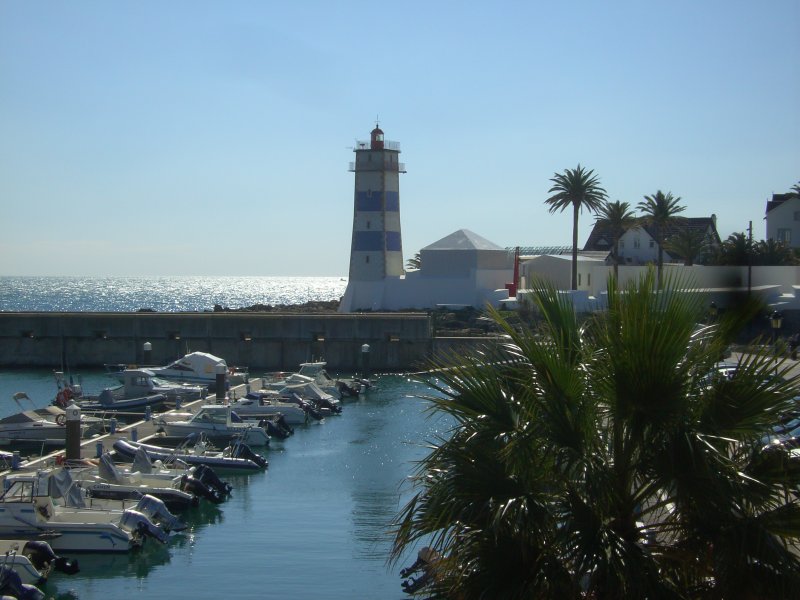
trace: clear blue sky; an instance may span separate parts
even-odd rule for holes
[[[408,171],[400,180],[404,258],[460,228],[467,228],[502,246],[571,244],[570,214],[549,215],[544,204],[553,174],[580,164],[595,170],[612,199],[636,203],[660,189],[681,197],[688,217],[716,214],[722,238],[753,224],[755,238],[765,237],[764,210],[770,194],[788,191],[800,178],[800,4],[797,0],[610,2],[436,2],[84,1],[0,0],[0,274],[131,275],[347,275],[353,210],[353,174],[347,171],[355,139],[367,139],[378,115],[387,139],[400,141]],[[582,213],[579,241],[585,243],[594,218]]]

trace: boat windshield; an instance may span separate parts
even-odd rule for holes
[[[7,491],[4,492],[0,498],[0,502],[8,502],[31,501],[34,495],[35,484],[34,480],[21,480],[13,482]]]
[[[194,418],[204,423],[223,424],[227,424],[229,411],[224,407],[220,407],[219,409],[215,408],[206,408],[201,410],[201,412]]]

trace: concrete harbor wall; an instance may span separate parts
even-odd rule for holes
[[[359,371],[363,368],[362,345],[369,344],[369,368],[373,371],[408,371],[419,367],[434,350],[431,317],[425,313],[293,314],[242,312],[186,313],[0,313],[0,367],[87,367],[118,363],[139,364],[145,363],[143,345],[149,341],[152,347],[150,364],[163,365],[191,351],[204,351],[222,357],[231,365],[268,370],[296,370],[299,363],[324,358],[332,371]]]

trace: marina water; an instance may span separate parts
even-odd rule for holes
[[[190,529],[174,536],[166,547],[150,543],[139,552],[119,555],[78,554],[81,572],[73,576],[54,574],[43,589],[48,597],[88,600],[128,597],[213,599],[224,598],[336,599],[404,599],[399,571],[417,558],[411,555],[392,567],[386,564],[391,545],[390,522],[409,496],[407,480],[416,462],[426,454],[425,444],[447,434],[449,423],[426,415],[427,403],[419,397],[431,392],[425,384],[400,375],[381,375],[372,389],[358,399],[345,400],[343,414],[295,428],[295,435],[262,451],[270,461],[267,472],[225,478],[234,485],[233,497],[219,506],[204,505],[185,516]],[[233,308],[262,304],[301,304],[308,301],[338,299],[347,283],[338,278],[36,278],[0,278],[0,310],[43,310],[126,311],[149,307],[158,310],[211,310],[215,303]],[[20,370],[0,369],[0,416],[20,410],[10,398],[16,392],[25,391],[38,407],[50,403],[56,391],[52,370]],[[116,383],[99,370],[77,374],[88,393]]]

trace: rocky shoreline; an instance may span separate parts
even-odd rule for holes
[[[288,313],[310,313],[314,314],[329,313],[337,313],[340,303],[339,299],[329,301],[311,301],[297,305],[272,305],[256,304],[248,307],[234,308],[224,307],[218,304],[214,305],[213,312],[265,312]]]

